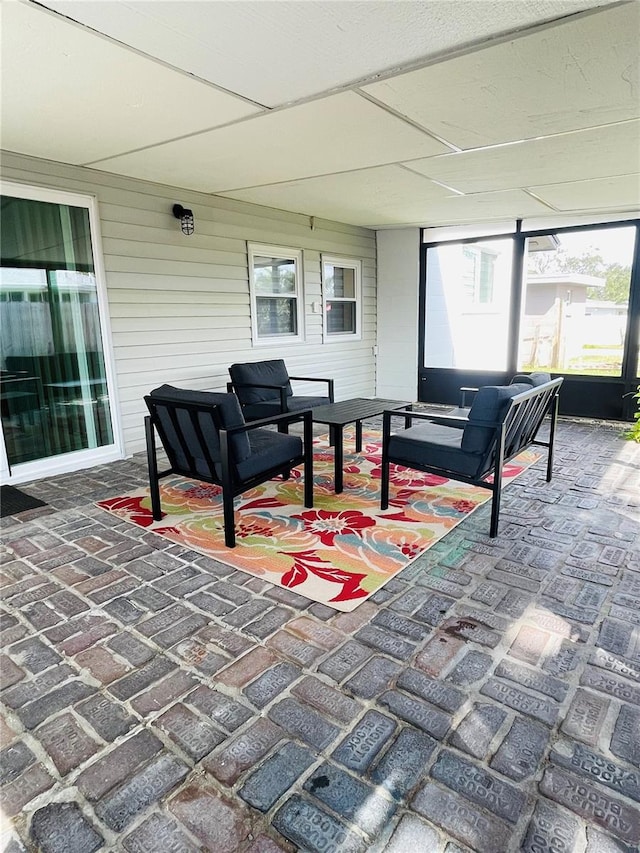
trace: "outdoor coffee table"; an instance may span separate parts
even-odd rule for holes
[[[343,432],[346,425],[355,422],[355,451],[359,453],[362,449],[362,420],[382,414],[387,409],[393,410],[412,407],[410,403],[401,401],[376,398],[355,398],[315,407],[312,410],[312,418],[314,422],[328,425],[330,429],[330,442],[335,448],[334,471],[334,487],[336,493],[341,493],[343,489]]]

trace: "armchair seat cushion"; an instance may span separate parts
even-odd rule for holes
[[[258,475],[276,466],[285,465],[289,459],[299,458],[303,451],[303,440],[298,436],[280,433],[269,429],[262,429],[258,428],[249,432],[249,439],[251,447],[251,456],[247,459],[238,463],[237,470],[239,477],[244,480]]]
[[[395,463],[401,465],[405,459],[408,467],[413,467],[416,462],[425,466],[431,466],[473,477],[480,473],[479,469],[483,460],[483,455],[462,451],[463,430],[434,423],[430,423],[411,427],[390,436],[388,453]]]
[[[265,417],[270,417],[280,413],[280,400],[279,399],[265,400],[259,402],[246,405],[243,409],[246,420],[256,420]],[[329,397],[317,397],[293,396],[287,398],[287,408],[289,412],[299,411],[330,403]]]

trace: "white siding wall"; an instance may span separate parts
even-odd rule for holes
[[[419,228],[407,228],[377,232],[378,270],[378,297],[377,302],[378,328],[377,384],[376,389],[377,396],[393,399],[412,401],[417,400],[418,322],[419,265]]]
[[[80,168],[3,152],[0,174],[7,180],[96,196],[98,201],[115,365],[126,454],[143,449],[143,395],[164,382],[191,388],[225,390],[230,363],[283,357],[291,374],[334,377],[336,399],[375,395],[376,294],[376,248],[374,231],[315,218],[312,229],[309,217]],[[289,346],[252,347],[246,241],[303,249],[306,342]],[[312,313],[312,303],[321,301],[321,256],[322,252],[363,260],[363,333],[361,341],[322,344],[322,313]],[[171,209],[177,201],[194,212],[196,230],[193,236],[183,235]],[[302,393],[317,391],[317,385],[299,389]]]

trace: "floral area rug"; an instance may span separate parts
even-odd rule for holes
[[[168,477],[160,483],[163,520],[153,521],[148,489],[98,502],[99,507],[192,550],[341,611],[351,611],[492,497],[490,491],[414,470],[392,466],[389,509],[380,511],[380,482],[381,468],[380,433],[363,431],[363,452],[350,455],[354,434],[345,433],[344,492],[336,496],[333,490],[333,451],[324,435],[314,441],[314,509],[305,509],[300,469],[293,470],[290,480],[275,479],[244,493],[235,499],[236,547],[231,550],[224,545],[221,491],[219,487],[179,477]],[[515,478],[539,457],[535,452],[526,451],[504,468],[504,483]]]

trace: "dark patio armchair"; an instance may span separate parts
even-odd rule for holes
[[[187,390],[164,385],[144,397],[149,413],[145,420],[147,454],[153,518],[158,521],[162,517],[159,480],[171,473],[222,486],[223,521],[226,547],[235,547],[234,497],[278,475],[288,478],[292,469],[302,464],[304,468],[304,507],[313,507],[312,423],[310,411],[287,413],[246,424],[238,400],[234,394]],[[274,424],[278,426],[302,421],[303,437],[282,434],[266,427]],[[159,472],[155,438],[157,432],[169,461],[169,468]]]
[[[282,358],[257,362],[232,364],[229,368],[231,381],[227,383],[227,390],[236,394],[241,404],[245,420],[250,421],[283,413],[299,411],[334,402],[334,379],[308,377],[290,376]],[[290,381],[323,383],[326,387],[324,396],[308,396],[294,395]],[[281,425],[282,432],[287,426]]]

